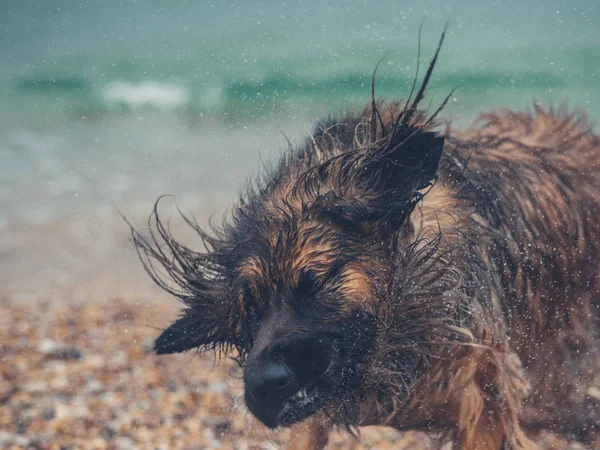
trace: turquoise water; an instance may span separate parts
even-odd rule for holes
[[[314,116],[320,112],[362,105],[368,100],[371,71],[380,56],[393,53],[383,66],[376,86],[381,96],[400,97],[408,91],[415,70],[418,24],[425,17],[423,37],[423,61],[430,56],[446,19],[450,21],[449,35],[431,87],[440,97],[455,86],[462,86],[448,111],[469,115],[492,106],[526,102],[528,97],[556,101],[565,100],[597,112],[600,57],[600,14],[596,0],[561,2],[544,0],[491,2],[418,2],[418,6],[396,1],[318,1],[288,2],[264,1],[226,2],[140,2],[16,1],[4,2],[3,27],[2,113],[17,120],[48,120],[48,115],[55,115],[57,119],[96,120],[115,115],[141,114],[157,111],[180,115],[193,122],[202,123],[209,116],[228,121],[257,121],[275,112],[289,117],[302,112]]]
[[[294,139],[300,139],[315,119],[347,109],[361,108],[369,101],[371,72],[381,56],[389,55],[380,68],[376,83],[378,97],[401,98],[408,92],[416,69],[418,27],[423,18],[421,73],[434,50],[446,20],[451,24],[427,97],[436,105],[454,88],[459,86],[443,115],[463,124],[489,108],[508,106],[524,109],[535,99],[544,103],[567,103],[588,112],[593,119],[600,118],[600,9],[598,0],[555,1],[551,0],[513,1],[322,1],[146,1],[4,0],[0,8],[0,226],[36,225],[106,207],[113,202],[126,211],[143,211],[157,195],[169,191],[193,204],[219,198],[231,199],[247,174],[258,166],[259,153],[266,159],[286,146],[277,126]]]

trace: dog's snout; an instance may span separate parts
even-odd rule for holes
[[[280,339],[262,348],[260,352],[249,356],[244,371],[245,392],[246,402],[253,414],[270,427],[276,427],[300,413],[293,412],[298,408],[308,411],[315,407],[314,389],[322,375],[326,373],[334,355],[334,346],[333,341],[324,337],[306,337],[292,336],[285,339]]]
[[[309,337],[293,342],[284,348],[284,357],[289,366],[293,368],[294,373],[299,380],[303,383],[309,383],[324,373],[329,365],[333,355],[333,342],[325,337]]]
[[[261,356],[251,364],[246,374],[246,387],[254,399],[258,402],[270,405],[286,400],[307,384],[313,381],[326,371],[332,356],[332,343],[325,338],[294,338],[286,342],[280,342],[265,350]]]
[[[294,382],[294,377],[288,366],[284,362],[268,361],[246,375],[245,380],[247,390],[254,399],[256,401],[267,406],[276,406],[294,394],[297,389]]]

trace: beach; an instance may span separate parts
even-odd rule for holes
[[[240,373],[231,360],[215,361],[214,355],[190,354],[158,357],[151,352],[153,340],[177,314],[179,303],[153,284],[140,263],[130,236],[130,224],[143,233],[156,200],[164,194],[158,209],[176,235],[192,248],[203,248],[177,211],[193,215],[204,228],[226,216],[250,177],[276,161],[289,145],[301,146],[317,120],[346,111],[361,111],[370,101],[373,68],[384,55],[376,80],[376,97],[395,100],[407,97],[418,69],[421,78],[447,21],[450,27],[424,102],[433,110],[453,91],[440,118],[462,128],[490,109],[532,110],[534,104],[564,105],[597,122],[600,118],[600,8],[597,1],[511,0],[474,6],[470,0],[426,0],[410,6],[393,0],[382,0],[375,5],[357,0],[286,2],[186,2],[91,0],[7,0],[0,15],[0,243],[0,447],[10,449],[280,449],[301,430],[266,433],[251,418],[242,401]],[[360,444],[342,432],[333,434],[329,449],[435,449],[435,440],[416,432],[403,433],[380,427],[363,429]],[[592,449],[545,431],[537,438],[544,449]],[[420,47],[418,29],[425,17]]]
[[[2,356],[0,363],[0,447],[4,449],[174,449],[196,450],[213,449],[261,450],[282,448],[301,428],[268,433],[252,418],[243,405],[240,371],[232,361],[194,353],[158,357],[152,353],[153,338],[177,313],[177,304],[148,297],[144,299],[118,298],[111,300],[95,300],[91,292],[88,301],[75,304],[56,301],[41,301],[34,306],[5,299],[1,303],[0,325],[3,331]],[[374,449],[419,450],[434,449],[439,443],[423,434],[415,432],[402,433],[383,427],[362,428],[360,443],[343,432],[333,432],[328,449]],[[539,439],[542,449],[581,450],[594,449],[594,443],[586,446],[549,433],[542,433]]]

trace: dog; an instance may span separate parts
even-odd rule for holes
[[[288,427],[303,421],[307,433],[292,448],[323,449],[333,425],[354,431],[363,426],[380,425],[438,433],[462,450],[534,449],[536,445],[529,435],[546,426],[586,439],[600,428],[597,404],[584,388],[597,374],[600,310],[600,140],[581,114],[535,106],[532,112],[497,111],[481,116],[469,130],[455,132],[448,123],[443,131],[438,115],[450,97],[432,114],[420,108],[444,39],[444,33],[420,85],[415,81],[407,101],[387,103],[373,101],[360,113],[320,122],[303,146],[289,148],[279,162],[246,187],[229,220],[207,232],[184,215],[203,243],[203,251],[191,249],[172,236],[155,209],[151,216],[152,232],[150,239],[132,229],[134,243],[151,278],[186,304],[179,318],[158,337],[154,348],[159,355],[198,349],[233,356],[243,369],[245,405],[267,428]]]

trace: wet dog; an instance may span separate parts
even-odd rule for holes
[[[580,115],[537,108],[531,113],[504,111],[484,115],[467,131],[439,130],[438,110],[430,114],[420,109],[444,36],[418,88],[414,86],[406,102],[372,102],[362,113],[320,123],[303,147],[289,149],[277,165],[245,190],[229,221],[207,233],[186,217],[204,244],[204,251],[194,251],[173,238],[155,210],[151,240],[134,231],[133,238],[148,272],[158,284],[181,299],[186,306],[180,317],[155,342],[159,355],[196,349],[213,350],[234,356],[243,368],[246,404],[251,413],[270,429],[307,421],[307,436],[294,444],[299,448],[323,448],[332,425],[353,429],[372,424],[439,432],[463,449],[535,448],[524,430],[550,426],[585,437],[600,426],[592,398],[584,390],[597,373],[600,290],[600,141]]]

